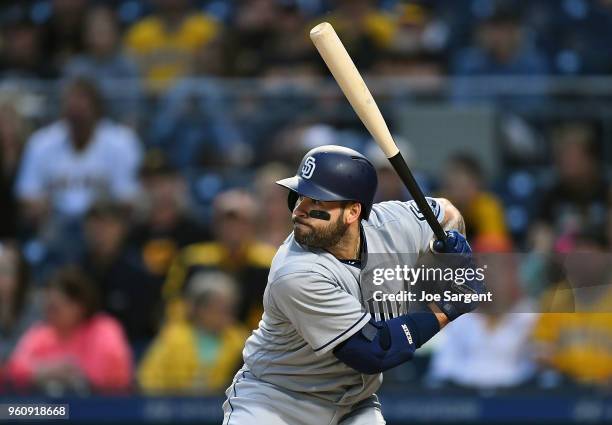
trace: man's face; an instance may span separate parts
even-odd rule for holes
[[[88,217],[85,222],[85,239],[93,254],[100,258],[111,258],[120,250],[127,229],[126,224],[120,217],[110,216],[104,216],[100,217]]]
[[[336,245],[344,235],[349,226],[344,217],[345,209],[341,201],[319,201],[306,197],[300,196],[295,205],[292,216],[294,231],[294,235],[297,242],[310,247],[326,249]],[[309,214],[311,210],[318,210],[327,212],[330,216],[330,221],[310,217]]]
[[[217,214],[214,220],[214,231],[218,241],[231,250],[238,249],[251,239],[255,230],[253,221],[241,211],[226,211]]]
[[[69,89],[64,100],[64,115],[71,125],[78,127],[91,124],[95,122],[97,118],[96,108],[93,100],[87,93],[76,87]]]

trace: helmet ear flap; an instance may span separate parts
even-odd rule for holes
[[[294,211],[295,205],[299,197],[298,193],[292,190],[290,190],[288,196],[288,205],[289,209],[292,213],[293,209]]]

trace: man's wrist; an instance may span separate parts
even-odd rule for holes
[[[445,313],[442,312],[438,306],[434,303],[429,303],[428,306],[429,308],[434,314],[438,320],[440,328],[441,329],[445,326],[450,322],[448,318]]]

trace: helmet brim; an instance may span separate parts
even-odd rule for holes
[[[277,184],[291,190],[299,195],[321,201],[329,201],[350,200],[352,199],[346,199],[300,176],[294,176],[292,177],[276,181]]]

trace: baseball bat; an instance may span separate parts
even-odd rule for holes
[[[432,210],[400,152],[377,105],[364,81],[348,53],[331,24],[324,22],[311,29],[310,38],[357,115],[384,153],[412,196],[419,209],[439,241],[446,241],[446,235],[442,227],[436,218]]]

